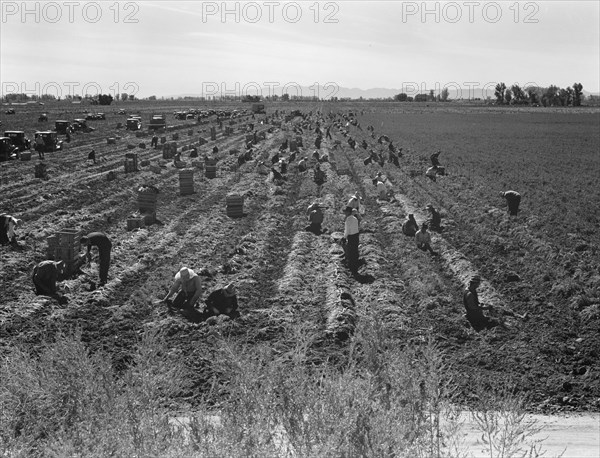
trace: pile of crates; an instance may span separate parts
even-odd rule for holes
[[[217,160],[215,159],[207,159],[205,162],[205,167],[204,165],[205,172],[205,176],[208,178],[216,178],[217,174]]]
[[[210,132],[211,140],[214,141],[216,140],[217,134],[215,126],[211,127]]]
[[[82,234],[80,230],[72,229],[64,229],[47,238],[48,247],[47,248],[47,258],[52,260],[64,262],[68,272],[72,272],[78,268],[81,261],[80,252],[80,241]]]
[[[138,171],[138,157],[137,153],[126,153],[125,155],[125,159],[124,163],[125,173],[129,173]]]
[[[186,169],[184,170],[180,170],[179,175],[180,195],[189,195],[194,193],[194,169]]]
[[[226,196],[226,212],[227,216],[232,217],[243,217],[243,211],[244,197],[240,195],[230,194]]]
[[[142,186],[138,191],[138,208],[145,225],[153,224],[156,220],[156,212],[158,191],[156,188],[149,186]]]

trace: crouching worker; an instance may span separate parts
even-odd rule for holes
[[[489,318],[483,314],[483,310],[491,310],[491,306],[482,306],[479,302],[477,291],[477,289],[481,282],[480,276],[476,275],[470,279],[468,286],[465,290],[463,296],[463,301],[466,312],[466,317],[474,330],[478,332],[484,329],[491,329],[501,324],[496,320]]]
[[[316,235],[320,235],[322,232],[322,224],[324,219],[324,215],[318,202],[314,202],[307,208],[307,212],[308,218],[310,224],[304,230],[314,233]]]
[[[7,214],[0,214],[0,243],[4,245],[10,243],[13,245],[18,245],[16,237],[15,228],[22,226],[22,220]]]
[[[233,319],[239,317],[238,304],[235,286],[231,283],[224,287],[214,291],[206,298],[205,302],[206,306],[204,314],[206,318],[211,316],[226,315]]]
[[[202,287],[200,278],[193,270],[183,266],[175,276],[175,280],[168,293],[163,300],[171,310],[172,307],[176,308],[193,309],[195,306],[202,293]],[[170,299],[173,294],[177,293],[174,299]]]
[[[58,293],[56,282],[64,278],[65,270],[65,265],[63,261],[56,261],[47,260],[41,262],[34,267],[32,278],[35,287],[36,295],[43,295],[52,297],[56,299],[61,303],[66,302],[66,298]]]
[[[418,224],[415,219],[413,214],[408,214],[408,216],[407,220],[403,223],[402,230],[403,234],[408,235],[406,236],[414,237],[417,232],[419,229]]]
[[[426,223],[423,223],[420,230],[416,232],[415,236],[415,240],[417,247],[423,251],[429,251],[433,255],[438,254],[431,248],[431,236],[429,232],[427,232],[428,226]]]

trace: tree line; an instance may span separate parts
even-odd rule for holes
[[[498,83],[495,88],[496,105],[537,105],[541,104],[545,107],[550,106],[581,106],[581,103],[585,96],[582,91],[584,86],[580,83],[574,83],[572,87],[570,86],[563,88],[553,85],[546,88],[534,87],[529,87],[524,89],[517,85],[513,85],[508,89],[504,83]]]

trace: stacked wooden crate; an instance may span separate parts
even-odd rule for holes
[[[143,220],[145,224],[153,224],[156,219],[156,214],[157,198],[158,192],[155,188],[149,187],[142,187],[138,192],[138,208]],[[128,224],[129,227],[129,221]]]
[[[37,164],[36,163],[34,172],[35,174],[35,178],[48,179],[47,167],[45,163],[41,162]]]
[[[217,140],[216,139],[217,134],[216,132],[216,128],[213,126],[210,131],[211,139],[213,141]]]
[[[138,157],[137,153],[126,153],[125,155],[125,159],[124,163],[125,173],[135,172],[138,171]]]
[[[56,261],[63,261],[68,272],[72,272],[79,266],[80,256],[80,241],[82,234],[80,230],[74,229],[64,229],[47,238],[48,245],[47,252],[47,257]]]
[[[184,170],[180,170],[179,175],[180,195],[188,195],[194,193],[194,169],[186,169]]]
[[[215,159],[207,159],[205,162],[205,176],[208,178],[216,178],[217,174],[217,160]]]
[[[240,195],[232,194],[226,195],[226,212],[227,216],[234,217],[243,217],[243,209],[244,197]]]

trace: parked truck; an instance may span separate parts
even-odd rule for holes
[[[148,128],[150,130],[165,130],[166,128],[166,115],[164,114],[152,114],[150,117]]]

